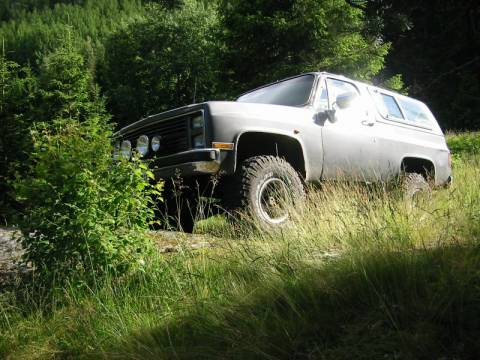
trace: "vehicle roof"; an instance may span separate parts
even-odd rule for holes
[[[377,85],[366,82],[353,79],[340,74],[333,73],[325,71],[318,71],[316,72],[308,72],[295,75],[280,79],[273,82],[262,85],[255,88],[247,91],[237,96],[237,99],[242,96],[246,94],[262,88],[267,87],[274,84],[294,78],[307,75],[324,76],[333,76],[337,78],[343,79],[350,82],[353,82],[384,91],[396,94],[400,96],[412,99],[421,102],[420,100],[413,98],[403,94],[401,94],[396,91],[389,89],[383,88]]]
[[[397,94],[397,92],[379,87],[369,83],[363,82],[349,78],[343,75],[328,72],[324,71],[319,71],[315,72],[308,72],[280,79],[270,83],[264,84],[255,88],[249,90],[242,93],[236,97],[237,100],[241,97],[256,90],[270,86],[280,82],[299,77],[307,75],[313,75],[317,77],[320,76],[333,76],[348,81],[353,82],[364,85],[364,86],[368,86]]]

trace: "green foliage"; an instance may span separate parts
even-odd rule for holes
[[[464,132],[466,133],[452,134],[447,134],[447,143],[449,148],[453,155],[457,158],[467,155],[480,154],[480,132]]]
[[[159,5],[151,4],[148,8],[145,19],[134,23],[115,34],[106,45],[106,59],[105,86],[116,121],[122,126],[140,119],[142,116],[199,101],[214,97],[218,83],[219,63],[217,34],[218,26],[216,11],[193,0],[188,0],[181,8],[170,11]]]
[[[402,75],[398,74],[397,74],[381,82],[383,83],[379,86],[382,86],[388,89],[407,95],[407,89],[405,89],[404,84],[402,77]]]
[[[419,98],[428,104],[444,129],[471,130],[480,130],[480,20],[480,8],[477,0],[437,0],[432,2],[411,0],[401,1],[387,0],[367,1],[366,11],[370,20],[379,24],[378,36],[392,44],[392,49],[386,59],[386,74],[402,74],[410,95]]]
[[[57,47],[64,34],[69,28],[73,29],[73,39],[76,47],[82,49],[83,54],[94,57],[88,61],[93,64],[102,58],[103,50],[102,41],[116,29],[142,15],[143,11],[142,0],[117,0],[47,1],[33,5],[36,1],[23,1],[31,5],[23,7],[17,4],[16,9],[24,9],[19,16],[14,16],[8,21],[0,22],[0,39],[4,39],[8,52],[7,57],[22,64],[30,63],[33,67],[36,63],[36,56],[49,53]]]
[[[31,144],[29,136],[29,128],[31,123],[29,117],[33,107],[37,84],[36,80],[32,75],[29,68],[23,68],[14,62],[7,60],[3,54],[0,57],[0,168],[0,219],[6,217],[7,213],[12,205],[12,199],[10,195],[10,189],[7,183],[11,179],[14,166],[16,166],[18,172],[21,168],[21,164],[27,159],[27,155],[31,149]]]
[[[49,7],[53,7],[55,4],[64,3],[80,3],[84,0],[3,0],[0,4],[0,21],[7,21],[20,18],[26,15],[30,12],[35,11],[42,10]]]
[[[92,101],[92,97],[96,96],[95,92],[98,91],[93,86],[91,77],[84,65],[83,56],[74,48],[71,30],[67,28],[66,41],[58,47],[55,52],[44,56],[40,65],[39,73],[39,92],[38,97],[41,104],[35,115],[37,121],[45,121],[49,119],[66,118],[78,119],[80,121],[87,119],[92,115],[102,112],[102,104],[97,101]]]
[[[367,34],[365,18],[362,11],[352,7],[342,0],[298,0],[283,2],[267,0],[251,2],[239,0],[224,0],[219,7],[226,48],[226,65],[228,77],[243,90],[290,75],[311,71],[327,71],[340,73],[360,79],[369,79],[382,69],[384,57],[390,46]]]
[[[83,123],[73,119],[59,119],[51,126],[38,128],[33,137],[34,144],[33,161],[30,176],[16,181],[15,188],[19,199],[28,205],[22,226],[25,237],[22,242],[26,250],[24,260],[33,264],[41,281],[48,283],[54,280],[60,283],[66,279],[73,278],[87,281],[111,271],[120,274],[138,267],[141,260],[149,250],[149,243],[145,231],[153,215],[152,202],[146,189],[149,183],[142,178],[147,166],[131,163],[113,164],[111,159],[110,130],[101,117],[92,116]]]
[[[157,190],[148,188],[148,180],[144,179],[144,172],[151,177],[145,165],[137,162],[127,162],[113,163],[111,142],[112,130],[108,122],[109,118],[103,110],[103,101],[90,87],[90,75],[83,67],[83,61],[67,39],[64,45],[48,57],[42,76],[48,78],[47,87],[40,93],[49,105],[48,109],[54,117],[52,121],[36,123],[32,131],[33,148],[29,170],[25,177],[19,177],[14,184],[18,199],[26,205],[25,214],[22,220],[23,245],[26,250],[24,260],[33,264],[42,283],[62,282],[69,279],[89,281],[110,272],[124,273],[139,266],[139,262],[150,249],[145,232],[153,215],[151,196],[159,194]]]

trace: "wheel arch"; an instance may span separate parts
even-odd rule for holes
[[[234,171],[236,171],[238,165],[244,160],[253,156],[268,155],[276,156],[285,159],[305,180],[307,173],[305,152],[300,140],[289,135],[276,132],[254,131],[245,131],[238,135],[235,146],[235,160]]]
[[[425,179],[435,179],[436,175],[436,170],[434,162],[428,158],[417,156],[408,155],[408,156],[403,157],[401,163],[400,168],[403,173],[418,173],[425,177]]]

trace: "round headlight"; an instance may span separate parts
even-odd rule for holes
[[[156,152],[160,149],[161,145],[161,140],[160,136],[154,136],[151,141],[151,147],[152,151]]]
[[[192,120],[192,129],[203,129],[204,125],[204,120],[202,115],[197,115],[199,116],[195,116]]]
[[[196,148],[201,148],[205,147],[205,143],[203,134],[201,135],[200,135],[193,137],[193,147]]]
[[[120,149],[121,145],[118,141],[113,144],[113,157],[114,161],[118,161],[119,160],[121,156]]]
[[[120,149],[120,153],[122,158],[126,159],[130,159],[131,155],[131,148],[132,150],[131,142],[128,140],[124,140],[121,144]]]
[[[146,155],[147,155],[149,148],[149,140],[148,136],[144,135],[141,135],[137,140],[137,144],[136,148],[141,157],[143,157]]]

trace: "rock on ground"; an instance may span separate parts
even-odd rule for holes
[[[19,263],[23,254],[23,250],[19,240],[21,236],[21,232],[15,228],[0,227],[0,288],[4,285],[6,285],[16,278],[19,273],[29,272],[27,268]],[[176,232],[164,231],[151,231],[149,234],[154,241],[157,248],[160,253],[173,253],[189,249],[194,250],[211,247],[212,243],[211,238],[201,235],[195,235]]]
[[[19,262],[23,253],[22,247],[19,241],[21,234],[19,230],[14,228],[10,228],[0,227],[0,286],[9,282],[20,272],[26,269],[20,265]]]

